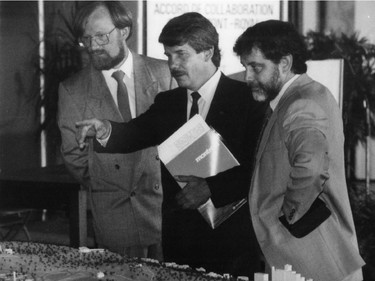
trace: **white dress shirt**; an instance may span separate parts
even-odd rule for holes
[[[216,90],[221,76],[221,71],[217,70],[213,76],[198,90],[197,91],[200,95],[201,96],[198,102],[199,114],[204,118],[202,119],[206,119],[210,106],[214,96]],[[187,112],[187,120],[189,117],[192,104],[192,100],[191,93],[194,91],[188,90],[187,91],[187,97],[188,101]]]

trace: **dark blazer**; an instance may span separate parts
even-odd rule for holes
[[[251,255],[255,256],[255,238],[252,240],[252,229],[248,209],[242,208],[230,218],[215,230],[211,229],[196,210],[181,210],[175,203],[174,197],[181,188],[163,166],[162,173],[162,182],[164,195],[163,208],[163,248],[166,260],[182,263],[186,263],[192,266],[201,266],[217,272],[231,272],[235,274],[236,260],[247,252],[252,253],[245,258],[251,261]],[[223,138],[228,147],[240,162],[240,166],[206,179],[212,194],[211,198],[215,206],[219,207],[247,196],[249,187],[254,150],[259,132],[265,106],[254,101],[249,88],[243,83],[228,78],[222,75],[210,107],[206,120]],[[95,151],[111,153],[127,153],[151,146],[160,144],[187,121],[187,92],[183,87],[157,94],[154,104],[143,114],[128,123],[121,123],[111,122],[112,126],[111,136],[105,148],[95,142]]]

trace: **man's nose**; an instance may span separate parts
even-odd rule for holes
[[[171,56],[168,60],[168,62],[170,70],[174,70],[178,69],[179,64],[177,59],[176,59],[172,57]]]
[[[102,47],[96,42],[95,38],[90,38],[90,44],[89,49],[94,50],[100,49]]]
[[[250,82],[252,82],[254,79],[254,75],[253,71],[249,70],[246,70],[245,73],[245,81]]]

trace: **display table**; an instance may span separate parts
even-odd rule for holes
[[[4,173],[0,173],[0,198],[2,207],[22,207],[46,209],[52,209],[63,204],[67,204],[69,215],[69,230],[70,244],[72,247],[87,246],[87,196],[86,191],[82,189],[79,183],[69,175],[63,164],[59,165],[40,168],[28,169]]]
[[[158,261],[149,259],[127,258],[111,252],[100,249],[90,250],[86,248],[81,250],[68,247],[37,243],[19,242],[0,242],[0,275],[0,279],[12,281],[79,281],[92,281],[96,280],[109,281],[154,281],[158,280],[169,281],[180,281],[184,280],[209,281],[236,280],[231,278],[225,278],[219,275],[205,272],[174,264],[159,263]]]

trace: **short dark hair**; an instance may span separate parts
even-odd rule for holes
[[[240,56],[250,54],[254,47],[262,51],[265,57],[275,63],[279,63],[282,57],[290,54],[293,58],[293,62],[291,70],[296,74],[301,74],[306,72],[307,68],[306,62],[307,58],[307,49],[303,38],[291,23],[275,20],[270,20],[261,22],[247,29],[237,40],[233,49],[236,54]]]
[[[219,67],[221,58],[218,44],[219,40],[219,36],[216,29],[210,21],[199,13],[193,12],[189,12],[176,17],[170,20],[164,27],[159,37],[159,42],[167,46],[180,46],[188,43],[197,53],[214,48],[214,53],[212,59],[212,61],[216,67]]]
[[[128,27],[130,28],[128,39],[131,37],[133,24],[131,10],[127,9],[125,5],[119,1],[92,1],[88,2],[85,2],[78,10],[75,16],[73,26],[76,37],[79,38],[83,35],[84,31],[84,24],[87,19],[97,8],[102,7],[106,8],[108,11],[115,27],[121,29]]]

